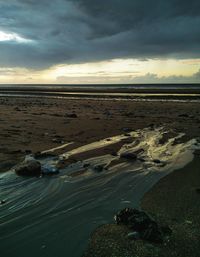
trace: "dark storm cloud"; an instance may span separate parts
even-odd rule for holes
[[[38,1],[34,0],[0,0],[0,31],[16,33],[22,37],[32,40],[31,42],[0,41],[0,66],[4,67],[15,66],[38,68],[38,69],[60,63],[72,63],[105,60],[112,58],[164,58],[167,56],[178,58],[193,58],[200,57],[200,0],[162,0],[100,0],[56,0],[52,1],[46,0],[42,0]]]

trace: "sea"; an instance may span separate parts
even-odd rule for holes
[[[63,85],[58,84],[48,85],[49,84],[41,85],[33,85],[29,84],[25,85],[15,84],[0,84],[0,96],[29,97],[40,97],[63,98],[69,98],[74,99],[83,98],[95,99],[97,98],[107,100],[117,100],[150,101],[181,101],[185,102],[190,101],[199,101],[200,97],[200,84],[135,84],[131,84],[125,85],[121,84],[117,85],[116,84],[100,85],[99,84],[93,85],[89,84],[89,85]]]

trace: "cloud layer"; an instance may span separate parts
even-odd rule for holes
[[[0,67],[22,67],[38,69],[46,68],[59,63],[78,63],[111,59],[114,58],[164,58],[168,57],[179,58],[196,58],[200,57],[200,1],[196,0],[126,0],[54,0],[55,1],[43,0],[38,1],[32,0],[0,0],[0,30],[4,33],[13,33],[28,41],[21,42],[14,40],[0,41]]]

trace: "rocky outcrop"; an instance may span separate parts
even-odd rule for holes
[[[34,160],[25,161],[17,166],[15,169],[16,174],[20,176],[40,176],[42,174],[41,165],[39,161],[32,159]]]
[[[132,232],[130,233],[129,237],[137,239],[140,239],[149,241],[153,243],[162,243],[163,241],[163,237],[162,228],[158,226],[158,224],[148,215],[145,212],[134,209],[128,208],[121,210],[115,217],[116,223],[119,225],[124,225],[128,227]]]
[[[129,208],[125,208],[116,214],[114,217],[116,223],[103,225],[97,228],[92,234],[89,242],[89,246],[82,257],[109,257],[113,256],[118,257],[131,257],[138,256],[143,257],[150,256],[148,257],[162,256],[166,243],[172,231],[168,226],[163,227],[161,226],[149,216],[146,212],[135,209]]]

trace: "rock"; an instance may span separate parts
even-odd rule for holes
[[[130,117],[134,115],[134,113],[133,112],[130,112],[123,114],[128,117]]]
[[[163,167],[166,166],[166,163],[162,161],[161,161],[158,159],[154,159],[153,161],[156,165],[157,163],[159,167]]]
[[[129,137],[131,137],[131,134],[129,133],[125,133],[124,136]]]
[[[112,152],[111,155],[114,156],[118,156],[117,152]]]
[[[87,168],[91,165],[88,163],[84,163],[83,166],[83,168]]]
[[[41,174],[41,165],[39,161],[35,160],[27,160],[29,161],[25,161],[21,164],[15,168],[15,171],[17,175],[22,176],[40,176]]]
[[[56,165],[56,168],[59,169],[63,169],[70,165],[71,165],[77,162],[78,160],[75,159],[71,157],[68,158],[63,160],[59,160]]]
[[[149,217],[145,212],[134,209],[128,208],[121,210],[115,217],[116,223],[119,225],[124,225],[131,229],[134,232],[138,232],[140,236],[141,239],[149,241],[155,243],[162,243],[163,241],[163,237],[161,231],[156,222]]]
[[[120,154],[120,158],[122,158],[126,159],[130,161],[135,161],[137,159],[137,155],[135,153],[128,152]]]
[[[157,164],[160,164],[162,162],[158,159],[154,159],[153,162]]]
[[[181,114],[177,116],[180,117],[185,117],[186,118],[190,116],[187,114]]]
[[[69,118],[78,118],[77,114],[73,113],[69,114],[64,115]]]
[[[150,127],[152,130],[154,128],[155,124],[153,123],[149,124],[148,127]]]
[[[94,168],[95,171],[98,172],[98,173],[103,171],[104,167],[103,165],[96,165]]]
[[[20,112],[22,110],[18,107],[15,107],[14,110]]]
[[[132,129],[130,128],[122,128],[122,131],[127,132],[127,133],[132,131]]]
[[[58,138],[53,138],[52,141],[54,143],[60,144],[64,144],[64,141],[62,139]]]
[[[29,150],[25,150],[25,154],[31,154],[32,152],[32,151],[28,149]]]
[[[43,166],[42,167],[42,174],[45,175],[55,175],[59,173],[59,172],[58,168],[50,165],[45,165]]]
[[[6,203],[6,201],[5,200],[1,200],[0,203],[0,205],[2,205]]]

